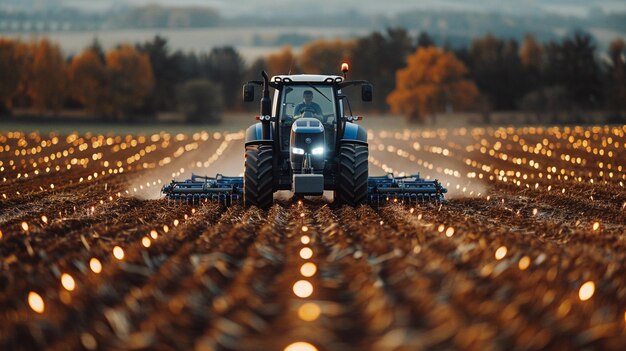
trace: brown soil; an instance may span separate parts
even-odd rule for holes
[[[121,136],[2,133],[0,142],[0,350],[32,349],[282,350],[292,343],[304,340],[319,350],[400,350],[445,349],[488,350],[531,349],[624,349],[626,338],[626,126],[580,128],[458,129],[370,133],[371,174],[420,171],[422,175],[440,179],[450,189],[446,203],[409,207],[396,204],[380,207],[339,208],[321,199],[308,199],[302,204],[279,200],[268,212],[208,203],[197,206],[173,203],[158,198],[160,187],[172,178],[186,178],[192,173],[241,174],[243,141],[241,133]],[[306,279],[314,289],[307,297],[295,296],[294,283]],[[36,292],[44,300],[45,310],[38,314],[29,304],[29,292]],[[312,277],[303,277],[299,268],[308,261],[318,268]],[[72,292],[63,288],[61,274],[70,274],[76,284]],[[91,257],[100,260],[103,271],[96,275],[90,268]],[[586,284],[594,287],[591,297],[583,301]],[[125,252],[120,261],[112,253],[117,245]],[[312,258],[302,258],[300,249],[311,248]]]

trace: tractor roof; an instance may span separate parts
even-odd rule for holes
[[[278,82],[283,81],[283,82],[291,80],[293,82],[319,82],[321,83],[326,81],[331,80],[335,82],[341,82],[345,79],[343,77],[336,75],[325,75],[303,74],[298,74],[296,75],[283,75],[273,76],[271,79],[272,82]]]

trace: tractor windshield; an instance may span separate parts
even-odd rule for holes
[[[289,86],[284,88],[282,96],[281,113],[285,120],[290,119],[297,119],[303,117],[311,117],[316,118],[325,124],[335,124],[335,104],[333,90],[331,86],[325,85],[318,85],[308,84],[306,85]]]
[[[308,117],[315,118],[321,121],[325,127],[326,139],[329,144],[329,147],[333,147],[335,136],[337,126],[335,96],[332,86],[319,84],[310,83],[310,84],[295,85],[285,86],[282,91],[280,106],[280,116],[282,129],[281,144],[285,150],[288,146],[289,140],[289,133],[292,123],[299,118]]]

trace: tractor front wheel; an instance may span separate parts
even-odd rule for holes
[[[244,177],[244,204],[246,207],[253,206],[263,209],[269,209],[273,203],[273,147],[270,145],[246,145]]]
[[[338,172],[336,180],[335,201],[340,204],[355,206],[366,202],[367,198],[368,164],[368,145],[353,143],[342,143],[339,150],[338,161]]]

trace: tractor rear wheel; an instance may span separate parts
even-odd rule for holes
[[[338,161],[338,172],[336,180],[335,201],[340,204],[355,206],[366,202],[367,198],[368,164],[368,146],[355,143],[342,143],[339,150]]]
[[[244,204],[246,207],[253,206],[263,209],[269,209],[273,203],[273,147],[270,145],[247,145],[246,147],[244,177]]]

